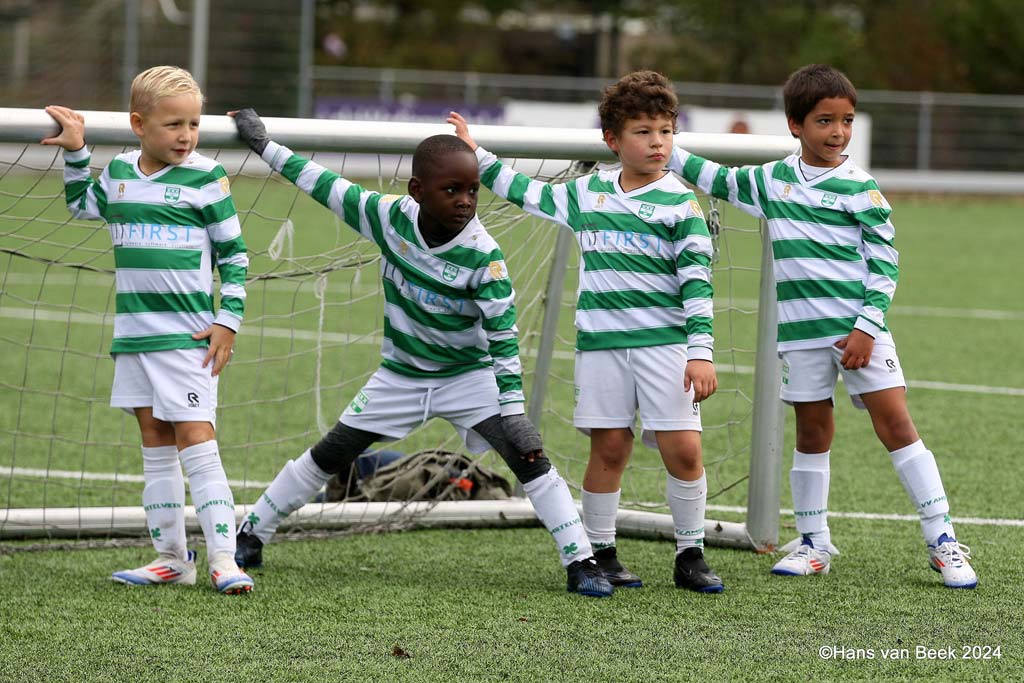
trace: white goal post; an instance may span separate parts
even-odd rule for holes
[[[784,406],[778,398],[780,364],[776,352],[776,311],[770,240],[763,239],[760,251],[760,283],[755,305],[757,310],[756,349],[751,350],[754,363],[747,496],[744,522],[706,521],[707,543],[771,551],[778,542]],[[411,155],[418,142],[429,135],[453,132],[450,125],[434,124],[291,119],[263,118],[271,138],[293,149],[344,154]],[[503,502],[419,503],[339,503],[309,504],[288,521],[301,526],[363,524],[403,512],[416,515],[416,525],[493,526],[521,524],[534,518],[523,500]],[[142,509],[119,505],[93,508],[71,507],[15,507],[5,501],[0,490],[0,539],[39,536],[113,535],[143,531]],[[615,162],[598,130],[473,125],[472,134],[482,146],[504,158]],[[528,403],[529,417],[540,427],[561,317],[572,316],[562,303],[570,258],[575,249],[570,232],[561,229],[554,241],[538,325],[535,355],[523,358],[524,369],[533,376]],[[788,155],[795,147],[791,138],[778,136],[680,133],[675,142],[701,156],[732,164],[760,163]],[[43,110],[0,108],[0,200],[8,196],[3,179],[15,174],[24,157],[39,151],[38,140],[58,133],[56,125]],[[130,131],[127,113],[84,111],[89,147],[135,147],[138,141]],[[625,535],[672,538],[672,520],[666,515],[634,510],[621,510],[618,530]],[[199,150],[245,150],[229,117],[203,115]],[[0,435],[16,440],[18,430],[0,421]],[[14,477],[13,455],[10,468],[0,459],[0,489],[5,483],[5,470]],[[0,389],[17,392],[16,383],[4,380]],[[0,253],[11,251],[0,229]],[[45,171],[59,172],[60,161]],[[0,296],[6,276],[0,271]],[[3,318],[4,299],[0,298],[0,322]],[[190,529],[196,522],[189,508]]]

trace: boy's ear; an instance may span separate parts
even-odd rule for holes
[[[617,137],[613,131],[609,129],[603,130],[603,137],[606,144],[617,156],[619,152],[619,145]]]
[[[413,175],[409,180],[407,185],[408,193],[418,204],[421,200],[422,194],[422,185],[420,180]]]
[[[791,133],[792,137],[799,139],[802,132],[802,124],[798,122],[794,119],[790,117],[787,117],[787,121],[789,129]]]
[[[130,112],[130,125],[133,131],[136,135],[141,137],[144,131],[142,126],[143,122],[141,114],[137,112]]]

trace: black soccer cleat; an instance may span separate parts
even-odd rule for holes
[[[590,597],[611,597],[615,589],[605,576],[599,565],[593,557],[572,562],[567,568],[567,591]]]
[[[704,593],[718,593],[724,590],[722,579],[710,569],[704,559],[702,547],[688,547],[681,553],[677,554],[675,561],[674,580],[677,588],[683,588]]]
[[[594,557],[609,582],[613,587],[630,588],[639,588],[643,586],[641,578],[624,567],[618,559],[615,546],[609,546],[595,552]]]
[[[248,523],[244,523],[241,527],[236,537],[236,549],[234,558],[237,565],[241,568],[253,569],[262,567],[262,554],[263,542],[256,536],[245,531],[247,527]]]

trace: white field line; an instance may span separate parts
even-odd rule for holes
[[[100,481],[134,483],[144,483],[143,475],[80,472],[13,467],[0,467],[0,476],[15,477],[15,476],[89,481]],[[918,516],[905,514],[852,512],[836,512],[830,510],[828,514],[832,517],[850,519],[894,521],[918,521]],[[994,526],[1024,527],[1024,520],[995,518],[955,517],[953,523]],[[227,480],[230,486],[253,489],[263,489],[269,486],[269,482]],[[707,504],[708,511],[746,514],[746,508],[741,506],[731,506]],[[793,516],[793,509],[782,509],[781,514],[788,516]]]
[[[355,335],[329,332],[317,333],[312,331],[270,327],[254,328],[243,326],[239,332],[243,337],[259,335],[265,337],[311,341],[320,339],[324,342],[347,345],[354,344],[368,344],[379,346],[382,341],[380,336]],[[107,325],[112,325],[114,314],[101,314],[51,311],[27,308],[3,307],[0,311],[0,318],[8,318],[49,322]],[[923,380],[908,380],[909,388],[953,392],[1024,397],[1024,388],[961,384]],[[719,372],[744,375],[754,374],[754,366],[717,363],[716,368]],[[552,354],[558,360],[572,360],[575,354],[571,351],[557,350]],[[533,357],[537,354],[532,348],[521,352],[524,357]]]

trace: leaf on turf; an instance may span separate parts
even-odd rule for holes
[[[391,653],[393,657],[400,658],[411,658],[412,654],[397,644],[395,644],[392,649]]]

